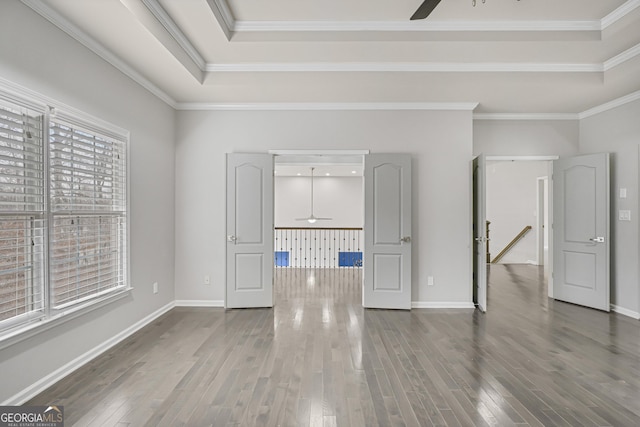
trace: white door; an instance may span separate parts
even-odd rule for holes
[[[476,305],[482,312],[486,312],[487,302],[487,261],[486,257],[487,247],[486,224],[486,185],[485,162],[485,156],[482,154],[472,160],[473,182],[473,300]]]
[[[367,308],[400,309],[411,309],[411,156],[403,154],[365,154],[364,167],[365,214],[364,279],[363,306]]]
[[[227,154],[227,194],[226,207],[227,211],[226,232],[227,236],[226,265],[226,291],[225,308],[273,307],[272,287],[274,258],[273,249],[273,157],[269,154],[234,154]]]
[[[609,254],[609,153],[602,153],[561,159],[554,161],[553,190],[554,286],[554,298],[560,300],[606,311],[610,311]]]

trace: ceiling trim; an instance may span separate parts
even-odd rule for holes
[[[194,57],[193,47],[180,31],[174,23],[172,29],[170,29],[172,20],[155,0],[120,0],[120,3],[133,15],[140,25],[150,33],[155,38],[158,43],[166,49],[168,53],[190,73],[197,81],[202,82],[204,77],[203,68],[205,62],[202,57],[198,58],[199,54]]]
[[[152,94],[176,110],[222,110],[239,111],[284,110],[464,110],[473,111],[479,103],[307,103],[215,103],[177,102],[165,92],[126,63],[99,42],[44,3],[37,0],[21,0],[21,2],[137,83]],[[521,66],[540,67],[550,72],[555,68],[555,73],[563,69],[568,72],[600,72],[608,70],[640,55],[640,43],[600,64],[515,64]],[[484,120],[572,120],[575,114],[507,114],[497,113],[495,114],[476,114],[473,119]],[[640,90],[576,114],[580,120],[640,99]],[[640,0],[629,0],[602,20],[604,25],[608,26],[640,6]],[[225,0],[207,0],[208,4],[222,17],[223,13],[218,10],[219,4],[227,19],[233,19]],[[206,64],[205,70],[222,71],[220,66],[230,72],[232,67],[254,67],[262,64]],[[453,64],[477,66],[489,68],[492,64]],[[447,64],[412,64],[418,66],[442,66]],[[493,64],[506,69],[513,64]],[[284,64],[288,66],[299,67],[304,64]]]
[[[235,19],[228,4],[226,0],[207,0],[208,5],[215,17],[220,27],[223,31],[228,41],[231,39],[235,31]]]
[[[430,102],[426,103],[416,102],[402,103],[382,102],[378,103],[374,102],[362,103],[319,103],[313,102],[311,103],[177,103],[175,109],[185,111],[314,111],[337,110],[347,111],[352,110],[426,110],[453,111],[472,111],[480,104],[476,102],[460,102],[456,103],[438,102]]]
[[[624,105],[628,103],[640,100],[640,90],[632,93],[603,104],[599,105],[588,110],[582,112],[578,114],[579,119],[587,118]]]
[[[601,29],[603,30],[609,27],[627,15],[640,6],[640,0],[628,0],[623,4],[619,7],[606,16],[601,19]]]
[[[473,118],[475,120],[505,120],[509,121],[514,120],[538,120],[542,121],[547,120],[578,120],[580,115],[573,113],[474,113]]]
[[[100,57],[164,102],[175,109],[176,103],[169,95],[139,73],[119,58],[103,45],[73,24],[57,12],[42,2],[35,0],[20,0],[27,6],[91,51]]]
[[[640,6],[640,0],[629,0],[601,19],[576,21],[565,20],[551,21],[487,21],[483,22],[471,21],[399,21],[395,22],[383,21],[236,21],[226,0],[207,0],[229,40],[233,37],[235,32],[360,32],[448,32],[455,31],[500,32],[509,31],[520,32],[537,31],[544,32],[552,31],[559,32],[594,31],[601,31],[613,25]]]
[[[603,64],[604,71],[607,71],[635,57],[640,55],[640,43],[615,56],[605,61]]]
[[[154,16],[156,19],[166,30],[180,46],[196,65],[204,72],[207,63],[203,57],[166,11],[158,2],[157,0],[140,0]]]
[[[226,64],[207,64],[206,71],[210,73],[239,72],[529,72],[574,73],[578,72],[597,73],[604,71],[604,65],[596,63],[589,64],[551,63],[436,63],[398,62],[359,62],[355,63],[248,63]]]
[[[387,32],[581,32],[600,31],[602,27],[601,20],[579,21],[452,21],[408,21],[234,21],[234,32]]]

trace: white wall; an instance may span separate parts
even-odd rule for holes
[[[579,130],[578,120],[474,120],[473,126],[474,136],[474,142],[473,151],[474,155],[480,154],[500,156],[537,156],[546,155],[569,156],[578,154]]]
[[[0,6],[0,39],[16,41],[0,43],[0,77],[38,92],[55,100],[84,111],[130,131],[131,263],[132,292],[131,296],[74,319],[0,351],[0,402],[15,402],[16,395],[71,361],[102,344],[174,300],[174,134],[175,114],[172,109],[18,1],[1,1]],[[154,281],[159,283],[160,292],[154,296],[151,290]]]
[[[612,288],[611,303],[628,314],[636,317],[640,316],[640,274],[638,270],[640,255],[638,194],[640,190],[639,182],[640,109],[640,101],[636,101],[582,120],[580,124],[580,151],[584,153],[611,152],[611,260],[611,284]],[[631,221],[618,221],[618,212],[622,209],[631,211]],[[619,188],[627,188],[627,199],[619,199]]]
[[[183,111],[177,113],[176,179],[176,299],[222,302],[224,297],[225,217],[224,197],[225,193],[225,152],[265,152],[271,149],[369,149],[373,152],[399,152],[411,154],[413,159],[413,281],[412,300],[422,302],[446,302],[469,303],[471,299],[470,250],[470,163],[472,148],[472,113],[468,111]],[[209,287],[202,284],[204,275],[211,275],[212,283]],[[427,276],[435,276],[435,286],[426,287]]]
[[[486,178],[487,190],[486,206],[487,220],[491,221],[490,228],[490,249],[492,260],[527,224],[533,227],[502,259],[499,263],[535,263],[537,259],[537,244],[536,240],[537,226],[537,177],[548,176],[548,162],[536,161],[489,161],[486,168],[487,174]]]
[[[332,218],[328,221],[320,221],[313,225],[317,227],[363,227],[364,218],[363,177],[325,177],[314,177],[314,216]],[[307,218],[310,214],[310,177],[276,177],[274,186],[275,216],[275,227],[310,227],[308,223],[294,220],[298,218]]]

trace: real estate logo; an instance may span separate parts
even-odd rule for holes
[[[0,427],[64,427],[64,413],[63,406],[0,406]]]

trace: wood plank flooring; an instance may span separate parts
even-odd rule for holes
[[[360,273],[356,270],[277,270],[275,288],[276,306],[272,309],[230,310],[203,308],[176,308],[32,400],[29,404],[64,404],[67,426],[455,426],[640,426],[640,322],[627,317],[596,311],[547,299],[541,268],[527,265],[492,265],[490,272],[488,314],[471,310],[417,309],[410,312],[361,309]]]

